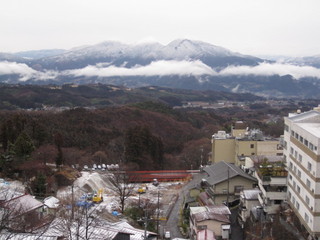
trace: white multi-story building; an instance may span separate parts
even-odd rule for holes
[[[318,109],[307,112],[292,114],[285,118],[284,143],[284,155],[288,170],[288,190],[287,195],[289,203],[304,226],[311,236],[315,239],[320,239],[320,111]]]

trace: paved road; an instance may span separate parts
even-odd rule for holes
[[[171,232],[171,239],[176,238],[184,238],[181,233],[178,226],[180,214],[180,211],[184,200],[184,196],[188,193],[189,189],[200,183],[201,179],[203,178],[203,174],[199,173],[193,175],[193,179],[183,186],[178,197],[176,202],[173,207],[168,219],[167,222],[162,225],[162,228],[164,232],[166,230]]]

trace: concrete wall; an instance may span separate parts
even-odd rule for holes
[[[235,163],[235,139],[213,139],[212,142],[212,162],[215,163],[222,161],[233,163]]]
[[[283,151],[281,147],[279,147],[280,142],[276,140],[269,140],[267,141],[258,141],[256,142],[257,146],[257,155],[281,155]]]

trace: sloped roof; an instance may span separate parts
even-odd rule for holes
[[[206,207],[208,211],[218,214],[232,215],[231,214],[231,213],[228,207],[222,204],[220,205],[216,205],[208,206]]]
[[[215,220],[220,222],[229,223],[230,223],[230,221],[228,215],[222,214],[218,214],[211,212],[208,211],[204,212],[200,212],[192,215],[196,222],[199,222],[207,220]]]
[[[215,220],[221,222],[230,223],[229,216],[231,213],[228,207],[224,205],[212,205],[212,206],[192,207],[190,207],[190,212],[192,216],[195,220],[197,222],[199,222],[207,220]]]
[[[43,203],[42,203],[34,198],[33,196],[27,194],[25,195],[19,196],[8,201],[3,204],[3,205],[5,208],[9,208],[12,212],[12,217],[15,217],[24,214],[41,207],[43,206]]]
[[[120,222],[113,223],[106,221],[102,221],[94,225],[90,226],[89,233],[91,239],[112,239],[119,233],[130,234],[130,240],[144,240],[144,230],[138,229],[131,226],[131,225],[124,221]],[[48,229],[45,233],[46,235],[57,236],[62,236],[66,233],[63,225],[65,220],[57,218],[53,221]],[[87,229],[82,225],[77,232],[76,227],[77,223],[75,221],[75,226],[71,228],[71,232],[74,234],[80,233],[80,235],[84,235]],[[148,231],[147,232],[147,236],[155,236],[158,234]]]
[[[224,161],[220,161],[220,162],[214,164],[210,166],[204,168],[204,170],[208,175],[208,177],[206,177],[207,182],[211,185],[215,185],[219,183],[223,182],[227,180],[229,175],[229,179],[233,178],[237,176],[241,176],[242,177],[253,181],[257,181],[255,178],[246,173],[240,168],[234,165],[235,164],[228,163]]]
[[[213,205],[214,204],[212,200],[210,198],[206,192],[202,192],[199,194],[199,198],[202,203],[207,206]]]
[[[0,240],[8,240],[6,239],[15,240],[40,240],[38,239],[45,240],[56,240],[59,238],[56,236],[49,236],[36,234],[18,233],[13,233],[15,234],[9,233],[1,233],[0,236]]]

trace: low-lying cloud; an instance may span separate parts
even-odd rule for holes
[[[305,77],[309,77],[320,78],[320,69],[314,67],[308,66],[301,66],[286,64],[276,63],[272,64],[268,63],[262,63],[256,66],[230,66],[220,71],[219,74],[220,76],[243,75],[268,76],[277,75],[282,76],[286,75],[290,75],[296,79],[304,78]]]
[[[231,76],[235,75],[242,76],[265,76],[280,75],[278,76],[290,75],[297,79],[308,77],[320,78],[320,69],[309,66],[301,66],[277,63],[262,63],[256,66],[230,66],[218,72],[213,69],[199,60],[195,61],[157,61],[145,66],[137,66],[130,68],[111,66],[104,67],[100,64],[93,66],[88,66],[81,69],[69,70],[64,72],[65,75],[84,76],[110,77],[115,76],[154,76],[177,75],[189,75],[198,76],[202,75],[219,76]]]
[[[0,75],[5,75],[16,74],[24,77],[25,76],[31,76],[31,75],[36,73],[37,71],[31,68],[25,64],[21,63],[11,62],[6,61],[2,61],[1,63],[0,61]]]
[[[131,68],[120,67],[112,66],[105,67],[93,66],[88,66],[84,68],[66,71],[63,73],[69,75],[82,76],[97,76],[101,77],[122,76],[154,76],[177,75],[192,75],[196,76],[203,75],[216,75],[217,73],[210,67],[198,60],[196,61],[174,61],[176,60],[169,61],[158,61],[152,62],[148,65],[144,66],[138,65]]]
[[[55,71],[38,71],[33,69],[24,63],[20,63],[4,61],[0,62],[0,76],[14,74],[19,75],[19,81],[26,81],[30,79],[37,80],[43,80],[54,79],[58,77],[69,76],[105,77],[126,76],[166,76],[170,75],[191,76],[201,76],[205,75],[210,76],[265,76],[280,75],[278,76],[290,75],[297,79],[308,77],[316,78],[320,79],[320,69],[309,66],[301,66],[278,63],[262,63],[256,66],[230,66],[218,72],[213,69],[199,60],[193,61],[175,61],[177,60],[167,61],[164,60],[152,62],[145,66],[138,65],[128,68],[122,66],[118,67],[113,65],[101,63],[97,64],[94,66],[91,65],[80,69],[66,70],[61,72]]]
[[[30,79],[41,80],[53,79],[57,77],[59,75],[58,72],[54,71],[45,71],[43,72],[37,71],[31,68],[27,65],[23,63],[10,62],[6,61],[2,61],[1,63],[0,61],[0,76],[3,75],[9,75],[13,74],[15,75],[19,75],[19,81],[26,81]]]

